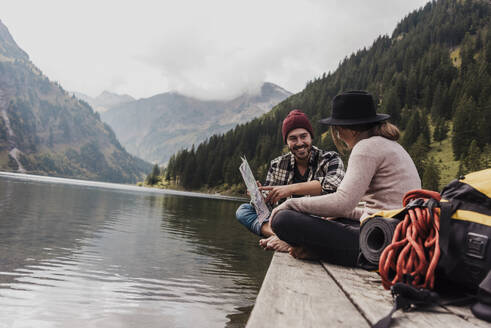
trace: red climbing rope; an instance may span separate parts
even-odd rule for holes
[[[415,206],[408,209],[404,219],[396,227],[391,244],[385,248],[381,255],[379,263],[379,270],[384,288],[388,289],[397,282],[404,282],[412,285],[418,287],[433,289],[435,276],[434,278],[435,271],[440,255],[439,240],[440,208],[436,207],[432,210],[423,206]],[[422,190],[415,190],[407,193],[403,200],[403,205],[405,206],[415,199],[422,199],[425,201],[431,198],[440,201],[440,194],[434,191]]]

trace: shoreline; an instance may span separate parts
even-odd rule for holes
[[[203,188],[199,189],[187,190],[177,184],[166,181],[163,184],[161,179],[153,185],[146,184],[145,181],[139,182],[135,185],[142,187],[164,190],[171,190],[189,192],[193,192],[214,195],[218,195],[236,198],[246,201],[250,200],[248,196],[243,193],[236,192],[239,185],[243,187],[243,184],[238,184],[230,186],[226,185],[227,184],[212,188]]]
[[[167,189],[144,186],[105,182],[67,178],[37,175],[32,174],[8,172],[6,171],[0,171],[0,177],[4,177],[14,179],[28,181],[35,181],[45,183],[55,183],[62,184],[83,186],[106,189],[113,189],[125,191],[131,191],[178,196],[214,199],[236,201],[246,201],[249,199],[242,197],[207,193],[202,192]]]

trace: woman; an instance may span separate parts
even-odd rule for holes
[[[386,114],[377,114],[372,96],[365,91],[349,91],[337,95],[333,100],[332,116],[319,122],[331,126],[331,134],[336,145],[341,152],[347,148],[351,150],[346,175],[335,193],[321,196],[297,198],[288,200],[275,209],[271,216],[271,228],[279,238],[292,246],[289,251],[292,256],[299,258],[320,258],[338,264],[355,266],[359,251],[359,224],[361,218],[381,210],[400,208],[402,204],[402,198],[407,191],[421,188],[421,182],[415,166],[409,154],[396,142],[400,134],[398,128],[386,121],[390,116]],[[357,207],[360,200],[366,204],[363,208]]]

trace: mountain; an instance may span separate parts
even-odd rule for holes
[[[226,132],[238,124],[246,122],[267,112],[275,105],[292,94],[288,91],[272,83],[264,83],[258,94],[243,94],[231,100],[223,101],[219,100],[211,101],[205,101],[170,92],[116,106],[101,114],[101,118],[113,128],[118,138],[130,153],[151,162],[164,163],[175,153],[181,149],[190,147],[203,141],[212,135]]]
[[[107,91],[103,91],[101,94],[94,98],[79,92],[72,92],[76,97],[86,102],[96,111],[102,113],[114,107],[127,103],[131,102],[136,100],[134,98],[128,95],[121,95]]]
[[[40,174],[117,182],[133,182],[141,180],[143,174],[151,168],[150,164],[128,154],[118,141],[114,133],[109,126],[101,121],[99,115],[85,102],[79,100],[65,91],[58,83],[52,82],[29,60],[29,56],[17,45],[4,24],[0,20],[0,169]]]
[[[439,0],[429,2],[423,7],[407,15],[395,28],[391,36],[385,35],[378,37],[368,49],[364,48],[346,57],[334,72],[324,73],[320,77],[308,82],[304,90],[286,99],[266,114],[250,122],[239,126],[223,135],[215,135],[193,149],[180,152],[169,161],[165,177],[189,189],[243,186],[242,180],[237,168],[240,164],[240,155],[245,154],[258,179],[265,179],[269,161],[280,154],[284,147],[280,129],[282,121],[290,109],[301,108],[308,114],[314,124],[314,143],[324,149],[334,149],[332,141],[325,129],[317,123],[319,119],[330,116],[332,98],[341,91],[365,89],[373,94],[380,111],[391,114],[391,121],[403,129],[401,143],[409,152],[418,168],[424,187],[436,190],[460,174],[491,166],[491,43],[490,5],[488,0]]]
[[[0,48],[0,59],[3,61],[12,61],[16,59],[27,61],[29,60],[27,53],[22,50],[16,43],[10,34],[7,27],[0,21],[0,41],[1,39]]]

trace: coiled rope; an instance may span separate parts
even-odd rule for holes
[[[407,193],[402,201],[407,210],[404,218],[396,227],[391,244],[385,248],[381,255],[379,263],[379,270],[384,288],[388,289],[397,282],[404,282],[420,288],[434,289],[435,271],[440,255],[439,239],[440,213],[440,207],[434,207],[441,198],[439,193],[433,191],[423,190],[415,190]]]

